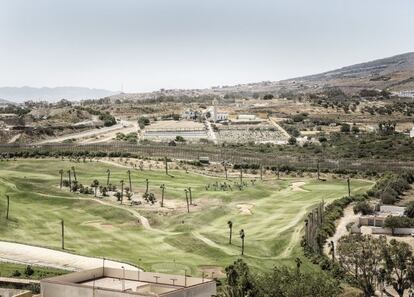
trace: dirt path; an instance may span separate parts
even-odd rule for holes
[[[69,270],[84,270],[99,267],[103,265],[103,259],[99,258],[89,257],[77,255],[71,253],[45,248],[9,242],[0,241],[0,261],[11,262],[32,265],[37,265]],[[123,265],[126,269],[137,270],[137,268],[131,265],[125,263],[109,260],[105,260],[105,267],[121,268]]]
[[[329,256],[329,252],[330,248],[328,245],[332,240],[334,243],[335,251],[337,246],[338,241],[341,237],[347,235],[349,231],[345,228],[348,224],[353,222],[357,223],[359,215],[358,214],[354,214],[353,209],[353,205],[351,204],[344,209],[344,213],[343,217],[340,218],[338,223],[337,224],[335,233],[332,237],[328,238],[324,247],[324,253]]]
[[[14,136],[8,141],[9,144],[14,143],[20,138],[22,134],[18,134]]]

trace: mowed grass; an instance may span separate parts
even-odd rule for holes
[[[78,254],[110,258],[133,263],[147,270],[165,272],[201,274],[200,267],[211,266],[224,267],[240,257],[241,240],[238,235],[240,229],[244,229],[246,235],[244,260],[259,270],[267,270],[277,264],[293,265],[295,257],[302,257],[300,242],[306,213],[322,200],[328,203],[345,195],[347,191],[346,181],[333,179],[324,182],[306,178],[258,181],[243,191],[207,191],[204,186],[225,180],[170,169],[171,176],[166,176],[163,170],[141,171],[131,170],[133,192],[145,192],[145,178],[150,180],[150,189],[160,201],[160,184],[166,184],[165,199],[184,206],[184,188],[191,186],[195,203],[199,205],[188,214],[183,211],[175,211],[168,214],[134,208],[138,212],[149,219],[152,229],[148,230],[142,227],[135,216],[127,210],[97,203],[92,195],[81,195],[59,189],[59,169],[67,170],[75,165],[79,182],[88,186],[95,179],[106,185],[106,169],[111,169],[111,182],[117,185],[122,178],[128,184],[127,169],[98,162],[76,163],[54,159],[7,161],[0,162],[0,239],[44,246],[57,249],[61,247],[60,220],[65,220],[65,245],[68,250]],[[352,180],[352,193],[362,193],[371,187],[372,181]],[[240,213],[239,204],[251,204],[251,215]],[[5,220],[6,194],[10,196],[10,220]],[[228,244],[229,231],[227,223],[230,219],[233,223],[233,245]],[[292,190],[291,183],[300,181],[304,182],[303,191]],[[309,263],[303,259],[305,269],[312,269]]]

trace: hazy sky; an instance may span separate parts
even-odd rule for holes
[[[144,91],[162,88],[199,88],[221,85],[281,79],[320,72],[355,63],[402,53],[414,50],[414,0],[408,0],[180,0],[0,0],[0,86],[82,86],[120,90],[123,83],[125,91]]]

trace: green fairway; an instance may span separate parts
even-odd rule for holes
[[[60,168],[66,170],[75,165],[78,180],[89,187],[94,178],[106,185],[106,169],[111,169],[111,180],[118,185],[122,178],[128,186],[127,168],[97,162],[77,163],[55,159],[39,160],[19,160],[0,163],[0,239],[60,249],[60,219],[65,220],[65,245],[68,250],[84,255],[105,257],[133,263],[147,270],[182,273],[200,274],[201,268],[226,266],[239,257],[241,244],[239,229],[245,229],[245,261],[259,270],[269,269],[276,264],[293,264],[295,257],[302,256],[300,245],[304,217],[312,207],[323,199],[328,203],[347,194],[346,181],[333,179],[323,182],[300,177],[280,180],[258,181],[241,192],[235,188],[231,191],[206,191],[206,185],[225,180],[170,169],[171,176],[166,176],[163,170],[131,170],[133,192],[145,193],[145,178],[150,180],[150,190],[157,198],[157,205],[161,198],[160,184],[166,185],[165,199],[169,210],[161,209],[157,206],[122,206],[108,198],[95,198],[91,195],[70,193],[67,189],[59,190]],[[362,193],[372,185],[371,181],[352,180],[352,193]],[[193,199],[197,206],[191,207],[190,214],[186,213],[184,188],[192,186]],[[144,228],[136,219],[140,214],[149,220],[150,228]],[[230,219],[233,223],[233,245],[228,244],[229,231],[227,223]],[[10,196],[10,219],[6,221],[6,194]],[[305,269],[311,265],[303,259]]]

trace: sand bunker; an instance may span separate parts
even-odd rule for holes
[[[241,214],[246,215],[252,215],[252,208],[255,206],[251,204],[238,204],[237,207],[239,210]]]
[[[300,188],[306,184],[305,182],[293,182],[291,185],[291,190],[293,191],[308,192],[308,190],[306,190],[302,188]]]

